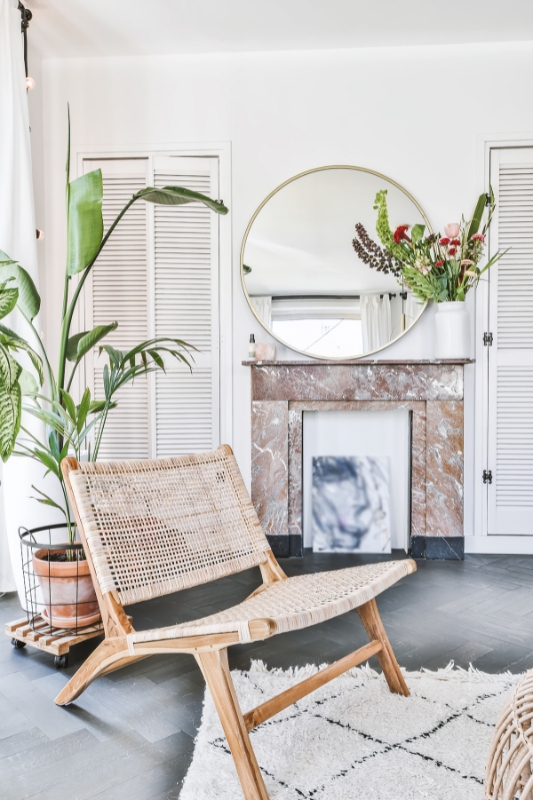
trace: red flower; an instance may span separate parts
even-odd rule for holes
[[[438,260],[435,264],[436,267],[442,267],[444,263],[444,261],[442,260]]]
[[[446,237],[444,237],[440,239],[440,244],[443,246],[447,245],[450,243],[450,239]]]
[[[456,252],[456,248],[454,247],[450,247],[448,253],[453,256]]]
[[[409,241],[410,243],[411,239],[405,234],[409,227],[409,225],[401,225],[397,227],[394,233],[394,240],[396,244],[403,240]]]
[[[459,239],[455,238],[456,239],[452,239],[451,244],[455,246],[460,246],[461,242]]]

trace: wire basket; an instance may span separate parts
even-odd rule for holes
[[[61,523],[32,529],[21,527],[19,531],[27,618],[32,629],[41,631],[44,625],[50,629],[50,635],[64,636],[66,631],[76,634],[87,627],[101,624],[99,608],[88,563],[84,557],[83,547],[80,542],[69,543],[67,523]]]

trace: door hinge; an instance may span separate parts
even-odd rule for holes
[[[492,471],[490,470],[483,470],[482,477],[483,483],[486,484],[492,484]]]
[[[483,342],[484,346],[492,346],[493,344],[493,336],[492,332],[485,332],[483,335]]]

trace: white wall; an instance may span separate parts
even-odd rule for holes
[[[529,102],[533,57],[533,43],[506,44],[203,56],[57,60],[44,61],[44,135],[46,210],[46,270],[40,285],[46,284],[49,337],[59,305],[64,261],[64,167],[66,136],[66,102],[71,102],[73,146],[144,145],[184,142],[227,141],[232,142],[232,196],[223,198],[233,213],[220,223],[233,225],[234,449],[246,475],[250,459],[249,370],[239,363],[246,357],[249,332],[261,341],[267,337],[248,309],[239,282],[239,251],[245,227],[257,205],[278,183],[307,168],[336,163],[364,166],[389,175],[414,195],[437,228],[470,212],[477,196],[484,188],[476,174],[477,138],[479,133],[533,131],[533,105]],[[384,357],[432,357],[432,309],[403,340],[382,353]],[[466,427],[467,473],[465,529],[470,533],[473,525],[473,435],[472,378],[469,374]],[[278,347],[280,357],[290,355]]]

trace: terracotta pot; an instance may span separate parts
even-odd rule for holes
[[[100,618],[99,608],[87,560],[73,561],[48,561],[47,556],[66,552],[60,549],[50,551],[45,549],[37,550],[33,555],[33,569],[39,580],[44,600],[43,618],[49,621],[50,625],[57,628],[77,628],[97,623]]]

